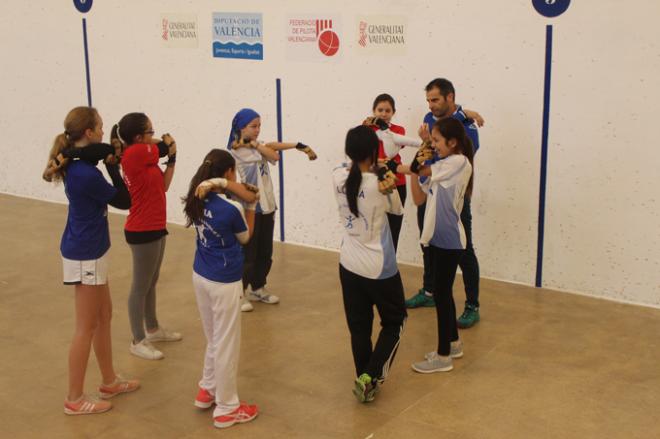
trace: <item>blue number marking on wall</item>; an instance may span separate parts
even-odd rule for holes
[[[539,14],[549,18],[556,17],[564,13],[568,8],[570,4],[570,0],[532,0],[533,6]]]
[[[73,0],[74,5],[77,10],[82,13],[88,13],[92,6],[93,0]]]

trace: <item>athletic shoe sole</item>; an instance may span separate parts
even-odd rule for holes
[[[246,423],[251,421],[255,419],[258,415],[256,412],[253,416],[245,418],[239,419],[235,419],[231,421],[224,422],[214,421],[214,426],[217,428],[227,428],[233,426],[234,424],[241,423]]]
[[[412,368],[413,370],[419,373],[430,374],[430,373],[443,372],[447,372],[452,370],[453,369],[453,365],[441,368],[434,369],[430,370],[425,370],[416,368],[416,367],[413,363]]]
[[[113,407],[111,406],[106,409],[98,411],[90,412],[84,412],[76,411],[69,409],[65,407],[63,412],[67,415],[73,416],[82,415],[86,415],[104,413],[108,411]]]

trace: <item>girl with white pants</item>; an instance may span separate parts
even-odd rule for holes
[[[254,230],[254,212],[258,190],[252,186],[236,182],[235,160],[228,151],[215,149],[208,153],[191,182],[188,193],[184,200],[187,226],[195,225],[197,233],[197,247],[193,267],[193,283],[207,344],[202,375],[194,405],[205,410],[215,404],[213,415],[215,427],[222,428],[250,421],[258,415],[258,406],[240,402],[237,389],[238,362],[240,353],[241,313],[240,309],[243,292],[242,280],[244,257],[241,245],[248,242]],[[229,198],[227,194],[246,202],[245,210],[240,203]]]

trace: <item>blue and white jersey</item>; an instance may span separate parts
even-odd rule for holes
[[[466,235],[460,217],[460,213],[463,207],[465,192],[472,173],[472,168],[467,157],[461,154],[453,154],[432,164],[431,169],[430,186],[427,198],[423,229],[420,241],[422,245],[427,246],[431,245],[438,248],[447,249],[466,249]]]
[[[471,139],[474,149],[474,154],[476,154],[480,146],[479,139],[478,128],[475,122],[467,117],[463,111],[461,106],[457,106],[456,110],[451,117],[462,123],[467,135]],[[430,135],[433,126],[439,119],[434,116],[432,112],[428,112],[424,118],[423,123],[427,125]],[[424,187],[424,182],[428,184],[427,177],[422,176],[418,177],[423,189]],[[428,195],[428,185],[425,191]],[[432,164],[428,160],[426,164]],[[433,161],[433,162],[437,160],[437,156]]]
[[[212,192],[205,199],[203,220],[194,223],[197,234],[196,250],[193,267],[194,272],[211,281],[226,283],[236,282],[242,278],[244,258],[241,242],[246,242],[249,235],[243,209],[240,203],[229,199],[223,194]]]
[[[92,260],[97,259],[104,255],[110,247],[110,243],[107,214],[107,204],[115,196],[117,189],[107,182],[96,166],[81,160],[75,160],[68,165],[66,175],[64,179],[65,193],[69,201],[68,213],[66,226],[61,239],[60,249],[63,257],[72,260]]]
[[[231,153],[236,160],[238,173],[242,182],[258,186],[260,198],[256,207],[256,212],[266,214],[274,212],[277,208],[275,198],[273,186],[270,174],[269,161],[265,159],[259,151],[253,148],[245,147],[235,149],[231,149]]]
[[[467,117],[463,111],[461,106],[457,106],[456,111],[450,116],[462,123],[468,136],[472,140],[475,155],[480,146],[479,141],[478,128],[475,122]],[[433,126],[438,119],[431,112],[428,112],[425,116],[423,121],[427,126],[429,130],[430,134]]]
[[[358,209],[360,214],[357,218],[349,209],[344,186],[349,174],[349,165],[345,164],[333,170],[333,184],[341,222],[344,228],[344,233],[340,249],[340,264],[346,269],[360,276],[371,279],[385,279],[394,276],[398,271],[396,260],[396,255],[386,213],[402,215],[403,211],[398,191],[385,195],[379,192],[377,175],[370,173],[362,173],[362,182],[358,197]]]

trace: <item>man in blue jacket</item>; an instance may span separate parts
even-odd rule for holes
[[[474,119],[478,119],[480,126],[483,122],[478,113],[468,112],[455,103],[455,90],[453,85],[449,80],[442,78],[436,78],[425,87],[426,99],[430,110],[423,119],[429,134],[435,122],[440,119],[447,117],[452,117],[462,122],[468,135],[472,141],[475,155],[479,148],[479,139],[477,125]],[[470,198],[466,197],[461,214],[461,220],[465,230],[467,241],[466,250],[459,264],[462,272],[465,287],[466,299],[464,311],[457,321],[459,328],[470,328],[480,320],[479,309],[479,264],[474,250],[472,238],[472,219]],[[426,249],[422,248],[424,255],[424,269],[423,288],[419,290],[417,294],[406,301],[406,306],[410,308],[425,306],[435,307],[432,294],[431,267],[428,253]],[[418,224],[421,234],[426,203],[418,206]],[[419,182],[423,184],[422,176]],[[424,137],[425,133],[419,132]]]

